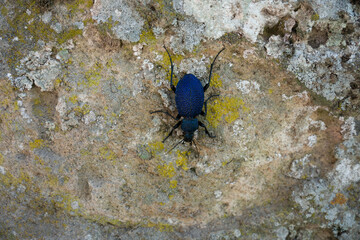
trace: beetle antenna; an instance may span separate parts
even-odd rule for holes
[[[171,148],[167,153],[171,152],[175,147],[181,143],[184,143],[184,140],[181,140]]]

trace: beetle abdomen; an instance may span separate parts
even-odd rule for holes
[[[188,118],[193,118],[201,113],[204,101],[204,92],[203,87],[200,81],[192,74],[187,74],[179,81],[176,87],[175,98],[177,108],[179,115]]]

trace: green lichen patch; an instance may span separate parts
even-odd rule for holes
[[[75,104],[78,102],[78,98],[77,95],[74,95],[70,96],[68,100],[72,103]]]
[[[52,28],[52,25],[56,19],[53,15],[51,23],[43,22],[44,3],[46,6],[46,1],[42,0],[43,4],[38,0],[26,0],[24,1],[19,1],[9,10],[7,6],[1,6],[1,12],[5,19],[8,26],[0,30],[1,37],[11,43],[11,48],[6,49],[7,63],[9,67],[13,69],[18,65],[20,60],[24,57],[29,50],[36,50],[39,40],[46,43],[56,41],[59,45],[82,34],[82,30],[72,27],[63,26],[64,32],[58,33]],[[79,1],[72,1],[72,3],[66,3],[70,10],[71,11],[75,11],[75,9],[89,9],[92,5],[92,0],[81,0]],[[61,4],[58,1],[54,4],[52,0],[51,7],[55,4]],[[85,25],[88,21],[84,21]]]
[[[102,225],[111,224],[112,226],[121,227],[126,227],[131,228],[129,227],[134,227],[137,225],[130,222],[123,222],[117,219],[111,218],[104,216],[100,215],[96,215],[90,214],[92,215],[85,215],[83,216],[84,218],[93,222],[96,222]]]
[[[148,45],[152,45],[156,43],[156,39],[154,34],[152,30],[145,30],[141,32],[139,43],[144,43]]]
[[[65,4],[67,8],[70,12],[71,14],[75,14],[78,12],[84,12],[89,9],[92,8],[94,1],[92,0],[76,0],[65,3]]]
[[[80,209],[81,207],[79,199],[69,194],[63,193],[57,193],[52,195],[51,203],[52,203],[55,209],[60,209],[65,211],[71,214],[72,215],[80,215]]]
[[[156,228],[161,232],[173,232],[174,230],[174,226],[173,226],[169,224],[161,223],[162,222],[158,223],[151,222],[150,221],[144,226],[151,228]]]
[[[82,29],[69,29],[60,33],[57,39],[58,44],[60,44],[60,45],[66,42],[71,39],[75,38],[77,36],[81,35],[83,31]]]
[[[85,104],[81,106],[77,106],[73,109],[75,113],[75,115],[81,117],[89,113],[90,111],[90,106],[87,104]]]
[[[18,4],[9,11],[6,6],[2,6],[1,9],[2,14],[5,19],[8,26],[0,30],[0,34],[4,40],[11,42],[10,48],[5,49],[7,59],[6,60],[9,67],[14,68],[18,65],[20,60],[25,56],[29,49],[33,49],[35,44],[38,40],[42,40],[46,42],[51,41],[55,39],[55,33],[53,29],[51,29],[49,25],[44,23],[41,19],[40,11],[34,1],[18,1]]]
[[[6,30],[2,30],[3,35],[10,38],[17,37],[19,42],[24,43],[32,41],[37,42],[38,40],[49,41],[54,40],[56,33],[49,25],[44,23],[41,18],[40,10],[36,4],[35,5],[36,1],[19,1],[20,3],[10,13],[3,5],[1,11],[6,18],[8,24],[11,28]]]
[[[90,88],[99,86],[100,82],[100,81],[102,78],[102,74],[103,66],[101,63],[97,62],[88,70],[84,72],[85,79],[79,82],[78,83],[79,86],[84,86]]]

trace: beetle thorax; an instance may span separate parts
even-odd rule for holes
[[[186,133],[191,133],[195,132],[198,128],[199,127],[198,120],[195,118],[186,118],[182,120],[181,129]]]

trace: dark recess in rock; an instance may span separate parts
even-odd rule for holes
[[[319,47],[320,45],[324,45],[327,42],[328,38],[328,33],[326,30],[322,30],[316,27],[315,26],[312,30],[312,31],[308,40],[308,44],[313,48],[315,49]]]

